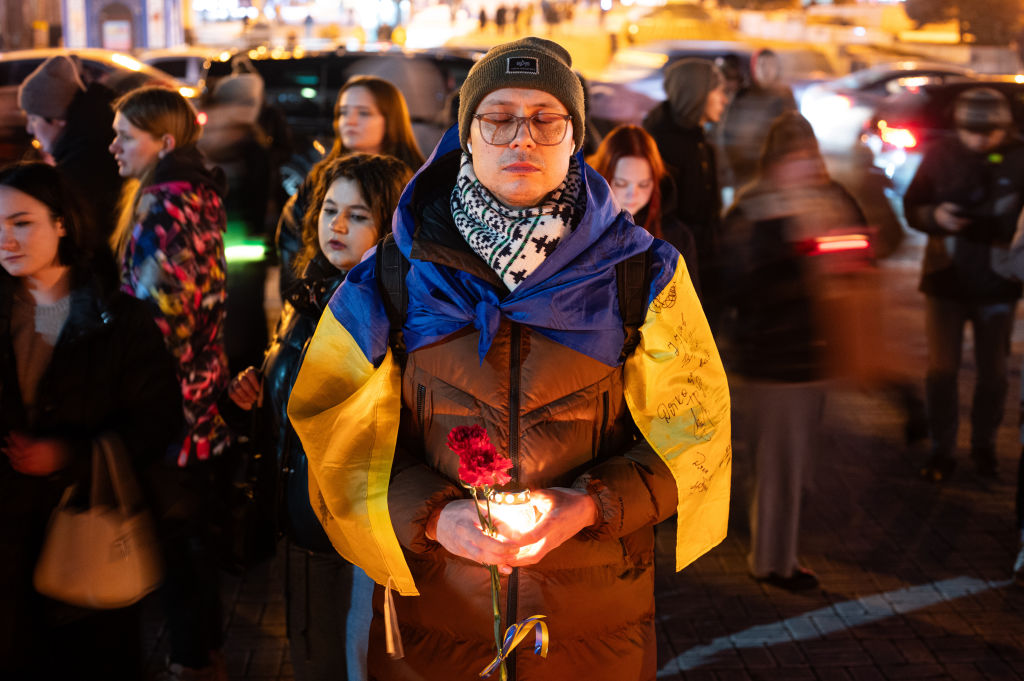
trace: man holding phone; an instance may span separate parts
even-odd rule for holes
[[[948,478],[954,470],[958,422],[958,377],[965,323],[972,324],[977,375],[971,414],[971,455],[980,476],[995,477],[997,469],[995,437],[1003,415],[1008,382],[1007,367],[1015,308],[1021,293],[1021,284],[997,274],[992,267],[993,249],[1005,248],[1012,239],[1024,196],[1024,143],[1015,130],[1009,102],[997,89],[981,86],[965,90],[956,100],[954,112],[956,136],[936,142],[926,153],[903,201],[908,225],[928,235],[920,287],[926,298],[926,326],[928,354],[926,389],[931,452],[920,473],[924,478],[937,482]]]

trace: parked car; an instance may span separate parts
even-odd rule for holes
[[[293,137],[293,157],[282,169],[282,180],[290,193],[333,141],[333,110],[340,88],[349,77],[355,75],[376,75],[393,83],[405,96],[417,141],[425,155],[430,153],[450,123],[449,111],[452,98],[464,80],[470,68],[483,52],[442,48],[417,50],[396,48],[383,51],[335,51],[319,52],[258,49],[232,55],[228,61],[212,60],[202,82],[208,92],[218,79],[229,74],[234,60],[247,56],[263,79],[267,103],[283,113]]]
[[[858,144],[866,123],[870,120],[877,106],[888,96],[902,92],[912,92],[930,84],[969,80],[975,77],[974,73],[966,68],[948,64],[913,61],[903,61],[893,63],[881,64],[857,71],[832,81],[815,84],[807,88],[799,102],[801,112],[812,125],[824,154],[847,154]]]
[[[813,46],[787,43],[749,42],[704,40],[668,40],[620,50],[614,56],[608,68],[601,74],[590,80],[591,116],[597,126],[604,132],[620,123],[640,124],[648,112],[666,98],[664,86],[664,70],[679,59],[694,57],[706,59],[721,64],[727,59],[738,58],[741,80],[749,82],[751,57],[760,48],[770,48],[778,55],[782,73],[782,81],[791,87],[796,95],[809,83],[833,77],[835,73],[833,64],[825,54]]]
[[[880,104],[863,135],[862,140],[872,154],[874,165],[882,170],[891,180],[895,191],[901,198],[918,169],[922,158],[930,146],[940,139],[955,135],[954,106],[957,96],[966,89],[980,86],[991,87],[1003,93],[1009,101],[1017,129],[1024,132],[1024,75],[982,76],[975,80],[928,84],[914,90],[889,97]]]
[[[24,158],[32,147],[32,139],[25,130],[26,118],[17,105],[17,91],[22,81],[46,59],[57,54],[69,54],[78,59],[81,65],[84,79],[89,82],[98,81],[120,94],[145,84],[157,84],[175,89],[188,97],[194,97],[198,91],[166,73],[143,63],[126,54],[100,49],[83,49],[67,50],[54,48],[0,52],[0,163]]]
[[[184,47],[145,51],[139,56],[139,60],[164,72],[201,91],[205,88],[205,81],[211,69],[212,63],[229,63],[237,50],[221,50],[205,47],[186,46]]]
[[[650,9],[645,13],[625,23],[625,39],[630,44],[642,44],[658,40],[675,39],[708,40],[727,40],[735,38],[735,31],[724,21],[713,16],[699,4],[692,2],[670,2]]]

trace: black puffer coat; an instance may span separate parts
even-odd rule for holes
[[[992,269],[993,247],[1008,247],[1024,202],[1024,140],[1012,139],[990,154],[973,153],[956,139],[943,140],[927,151],[904,197],[905,214],[909,226],[929,235],[924,257],[920,290],[927,295],[973,303],[1011,302],[1021,297],[1021,284],[999,276]],[[949,202],[960,206],[971,222],[959,233],[948,232],[935,222],[934,211],[938,205]]]
[[[263,404],[256,416],[256,432],[261,451],[272,453],[272,459],[281,464],[272,467],[284,477],[278,480],[277,498],[282,502],[281,527],[291,542],[303,548],[330,553],[335,552],[310,505],[308,486],[308,464],[302,445],[287,416],[287,403],[307,345],[331,296],[344,278],[344,274],[331,265],[321,256],[317,256],[307,267],[302,277],[296,280],[287,291],[281,317],[274,336],[267,350],[263,365]]]
[[[31,587],[32,573],[43,538],[47,521],[67,484],[89,480],[92,441],[101,434],[115,432],[124,444],[138,472],[159,460],[169,443],[180,438],[182,426],[181,394],[172,360],[145,304],[121,293],[104,294],[90,281],[73,287],[70,312],[37,389],[36,418],[30,420],[22,401],[11,334],[11,310],[17,281],[0,272],[0,440],[12,432],[22,432],[38,438],[58,438],[70,444],[74,458],[68,468],[48,477],[29,476],[14,471],[5,455],[0,458],[0,594],[0,671],[30,647],[28,643],[42,631],[43,620],[84,616],[88,613],[42,599]]]
[[[94,83],[73,99],[67,111],[67,123],[53,151],[55,163],[80,194],[94,230],[91,243],[94,250],[106,246],[116,223],[116,209],[122,184],[117,165],[108,148],[114,137],[112,127],[114,115],[111,105],[116,95],[104,86]]]

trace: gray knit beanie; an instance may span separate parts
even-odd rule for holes
[[[1012,114],[1008,100],[1000,91],[989,87],[978,87],[966,90],[957,97],[954,110],[954,119],[957,127],[969,130],[984,131],[1010,127],[1013,122]]]
[[[66,55],[55,55],[42,63],[23,81],[18,91],[18,105],[23,111],[49,119],[64,119],[71,102],[78,93],[84,91],[85,87],[80,78],[75,63]]]
[[[664,83],[667,96],[675,122],[682,127],[689,128],[698,126],[703,115],[709,93],[724,83],[724,77],[718,67],[708,60],[697,58],[687,58],[674,63],[665,70]]]
[[[563,47],[552,41],[532,36],[493,47],[471,68],[460,90],[460,101],[458,118],[461,147],[467,152],[472,117],[483,98],[493,91],[504,88],[521,88],[541,90],[554,96],[564,105],[572,117],[574,150],[581,149],[584,133],[584,101],[582,84],[571,68],[571,56]]]

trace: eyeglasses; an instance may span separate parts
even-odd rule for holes
[[[572,116],[568,114],[538,113],[528,117],[523,117],[501,113],[475,114],[472,117],[478,121],[481,134],[485,142],[498,146],[510,144],[518,135],[521,125],[525,122],[532,140],[538,145],[549,146],[560,144],[565,136]]]

